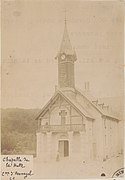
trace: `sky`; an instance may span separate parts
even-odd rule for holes
[[[65,9],[66,9],[67,22],[68,30],[72,46],[76,49],[77,59],[75,63],[75,84],[79,89],[84,90],[84,83],[89,80],[90,86],[90,90],[93,96],[98,97],[123,97],[123,66],[124,56],[123,35],[124,31],[123,26],[124,25],[123,18],[123,4],[119,1],[115,2],[111,1],[110,2],[102,1],[67,1],[23,0],[7,1],[6,0],[2,2],[2,107],[5,108],[11,107],[28,108],[41,108],[55,92],[55,85],[58,85],[58,66],[57,61],[55,58],[59,50],[64,29]]]

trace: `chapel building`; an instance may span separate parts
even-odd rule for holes
[[[99,160],[103,161],[107,159],[112,157],[116,157],[121,152],[119,123],[121,120],[116,117],[109,114],[108,107],[103,104],[99,104],[98,100],[90,98],[88,93],[88,95],[79,90],[75,87],[75,79],[74,68],[77,57],[75,51],[72,47],[67,29],[67,22],[65,22],[64,32],[60,48],[58,54],[56,58],[58,62],[58,85],[53,96],[49,101],[42,109],[36,119],[38,123],[37,140],[37,156],[41,161],[52,160],[56,161],[57,160],[67,159],[71,160],[80,159],[86,162],[90,160]]]

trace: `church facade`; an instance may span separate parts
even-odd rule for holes
[[[117,156],[121,151],[119,125],[120,120],[116,117],[112,116],[108,111],[108,107],[103,104],[99,104],[98,100],[90,98],[88,94],[82,92],[75,87],[75,83],[74,66],[77,59],[75,51],[72,47],[69,37],[67,29],[67,24],[65,20],[65,25],[64,32],[60,48],[56,58],[58,62],[58,85],[53,96],[49,101],[43,108],[39,114],[36,118],[38,124],[37,139],[37,157],[42,161],[52,160],[56,161],[66,159],[75,160],[80,159],[86,162],[90,160],[99,160],[103,161],[109,158]]]

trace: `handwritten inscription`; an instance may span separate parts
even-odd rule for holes
[[[33,174],[33,157],[28,155],[29,156],[19,155],[15,156],[13,155],[9,155],[7,156],[3,155],[1,159],[2,160],[1,165],[2,163],[2,179],[5,180],[3,179],[10,180],[14,180],[25,179],[32,176]]]

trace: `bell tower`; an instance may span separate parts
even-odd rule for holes
[[[67,22],[65,17],[65,23],[63,36],[60,48],[58,54],[56,58],[58,59],[58,84],[59,88],[75,88],[75,84],[74,69],[74,63],[76,60],[77,59],[76,56],[75,50],[73,49],[70,41],[68,32],[67,27]]]

